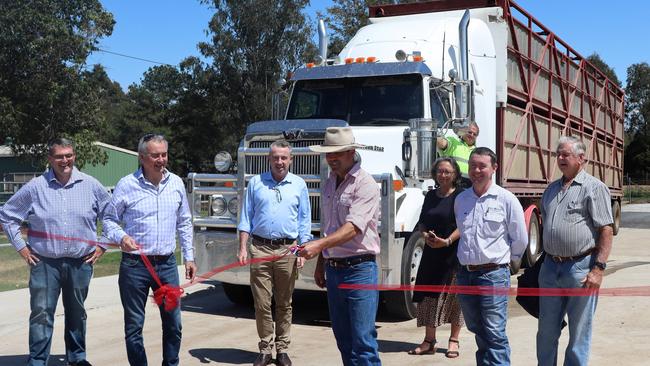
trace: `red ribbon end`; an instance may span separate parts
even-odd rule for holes
[[[166,284],[154,291],[154,300],[156,304],[160,306],[163,305],[166,311],[170,311],[174,309],[178,306],[183,289],[177,286],[173,286]]]

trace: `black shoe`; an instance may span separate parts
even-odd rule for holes
[[[253,364],[253,366],[265,366],[271,363],[272,359],[272,358],[271,354],[265,353],[260,353],[256,359]]]
[[[281,366],[290,366],[293,364],[292,363],[287,353],[278,353],[277,356],[276,361],[276,365]]]
[[[68,366],[92,366],[89,362],[85,360],[82,360],[80,361],[68,363]]]

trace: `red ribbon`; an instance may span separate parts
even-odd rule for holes
[[[139,254],[146,268],[158,286],[154,291],[153,300],[158,306],[163,306],[166,311],[170,311],[176,308],[180,302],[180,298],[184,292],[184,288],[203,282],[207,280],[218,273],[225,271],[229,269],[255,263],[277,260],[287,255],[277,256],[271,256],[255,258],[245,261],[242,265],[238,262],[234,262],[224,266],[215,268],[204,274],[196,276],[194,280],[180,286],[169,284],[163,284],[154,267],[147,256],[143,254],[141,245],[136,244],[140,252]],[[117,243],[108,243],[85,239],[72,237],[31,230],[28,230],[28,236],[65,241],[72,241],[81,242],[93,246],[101,246],[122,247]]]
[[[526,288],[481,286],[439,285],[387,285],[365,284],[341,284],[338,288],[345,289],[374,290],[383,291],[414,291],[474,295],[536,296],[590,296],[594,295],[603,296],[650,296],[650,286],[640,286],[634,287],[589,289],[585,288]],[[214,268],[206,273],[196,276],[194,280],[179,286],[162,283],[153,266],[146,255],[142,254],[140,249],[140,255],[145,266],[159,287],[154,292],[153,298],[155,303],[169,311],[177,307],[185,288],[204,282],[219,273],[230,269],[256,263],[278,260],[288,255],[260,257],[247,260],[243,263],[235,262],[219,267]],[[28,232],[28,236],[50,239],[81,242],[95,246],[105,246],[120,247],[119,244],[102,242],[35,231],[30,229]]]
[[[455,294],[492,296],[567,296],[571,297],[580,296],[590,296],[594,295],[603,296],[650,296],[650,286],[625,287],[621,288],[529,288],[504,287],[482,286],[440,285],[387,285],[365,284],[341,284],[338,288],[345,289],[391,291],[415,291],[437,293],[446,293]]]

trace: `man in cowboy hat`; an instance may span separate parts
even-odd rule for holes
[[[311,150],[325,154],[331,173],[325,183],[322,194],[324,209],[321,225],[323,237],[310,242],[299,249],[298,255],[309,259],[319,255],[314,277],[317,285],[322,288],[327,287],[329,310],[332,327],[344,365],[380,365],[375,326],[375,320],[379,295],[377,290],[340,290],[338,284],[376,284],[378,279],[377,266],[375,260],[380,251],[378,224],[380,212],[380,191],[373,177],[361,168],[359,163],[355,158],[355,148],[364,146],[356,143],[350,127],[329,127],[326,131],[323,145],[309,146]]]

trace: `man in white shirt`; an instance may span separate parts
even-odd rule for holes
[[[528,239],[522,206],[513,194],[493,182],[492,178],[497,168],[497,157],[493,151],[485,147],[478,147],[471,153],[469,161],[469,175],[473,186],[459,194],[455,202],[455,213],[457,225],[461,235],[457,254],[461,267],[457,275],[457,284],[463,286],[510,287],[510,273],[509,264],[511,260],[518,260],[524,254]],[[476,365],[510,365],[510,349],[506,333],[506,328],[508,297],[505,290],[490,294],[476,295],[458,295],[467,327],[475,336],[477,344]]]

